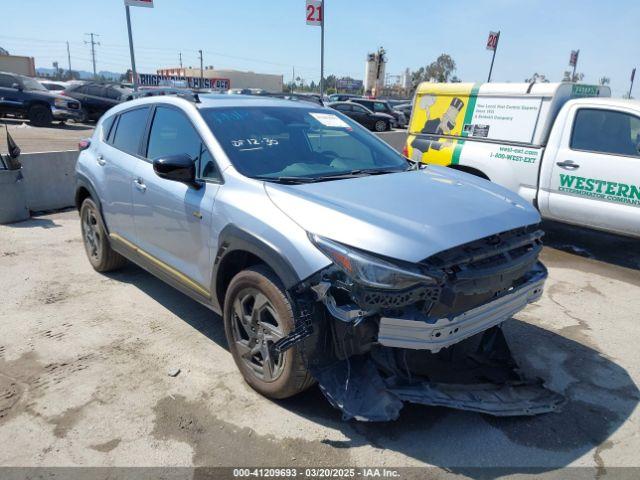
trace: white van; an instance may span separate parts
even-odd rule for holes
[[[595,86],[566,83],[539,83],[439,84],[426,82],[420,85],[416,93],[405,153],[411,159],[428,163],[444,165],[483,177],[513,190],[535,205],[546,218],[632,236],[640,236],[640,102],[610,98],[610,89],[605,86]]]

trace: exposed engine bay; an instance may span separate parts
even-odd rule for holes
[[[500,326],[503,322],[541,296],[547,271],[538,260],[543,232],[533,226],[502,233],[441,252],[403,270],[411,272],[409,281],[398,275],[398,283],[404,288],[385,288],[360,281],[349,271],[358,257],[346,251],[332,252],[334,264],[298,285],[291,293],[297,309],[295,330],[273,345],[276,354],[296,345],[301,351],[321,390],[333,406],[341,410],[345,419],[380,421],[396,419],[404,402],[464,409],[498,416],[531,415],[555,411],[565,403],[562,396],[545,388],[540,379],[529,379],[519,371]]]

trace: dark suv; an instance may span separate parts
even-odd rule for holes
[[[84,119],[96,121],[108,110],[114,106],[124,101],[132,99],[133,90],[129,88],[114,84],[87,83],[73,86],[64,91],[64,95],[74,98],[82,102],[82,111]]]
[[[33,78],[17,74],[5,72],[0,72],[0,115],[11,115],[21,118],[28,118],[31,124],[35,126],[48,126],[55,120],[64,121],[68,119],[81,120],[81,102],[49,91]]]

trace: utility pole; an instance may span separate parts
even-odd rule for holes
[[[179,62],[180,68],[181,70],[183,66],[182,59],[182,54],[183,53],[179,52]]]
[[[95,80],[97,78],[96,67],[95,50],[95,46],[101,44],[98,42],[94,41],[94,37],[100,36],[98,34],[92,33],[87,33],[84,35],[89,35],[90,37],[90,41],[84,41],[85,44],[90,44],[91,46],[91,50],[93,69],[93,76]],[[127,8],[127,20],[128,18],[128,6]]]
[[[320,95],[322,99],[324,92],[324,37],[325,15],[325,1],[323,0],[320,7],[321,9],[320,16],[321,14],[321,68],[320,89]]]
[[[628,98],[630,99],[633,97],[631,97],[634,80],[636,71],[636,68],[634,67],[631,74],[630,82],[630,86],[628,94]]]
[[[291,93],[293,93],[295,85],[295,66],[293,66],[292,69],[292,76],[291,89]]]
[[[203,80],[203,57],[202,50],[198,50],[199,54],[200,66],[200,88],[203,88],[204,83]]]
[[[68,61],[68,65],[69,77],[71,80],[71,62],[70,51],[69,42],[68,41],[66,42]]]

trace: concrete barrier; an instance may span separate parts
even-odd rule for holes
[[[75,167],[78,155],[77,149],[71,151],[28,153],[20,155],[20,160],[23,166],[22,170],[24,178],[26,202],[29,210],[34,211],[42,211],[59,209],[74,206],[75,174]]]
[[[27,219],[30,215],[27,205],[25,190],[25,181],[21,170],[0,170],[0,191],[2,200],[0,202],[0,224],[6,224],[16,222]]]
[[[23,185],[27,208],[31,211],[45,211],[66,208],[74,205],[75,185],[75,167],[78,155],[78,150],[35,153],[26,153],[19,156],[23,166],[22,171],[24,178]],[[397,130],[387,132],[375,133],[382,139],[401,153],[406,139],[406,131]]]

